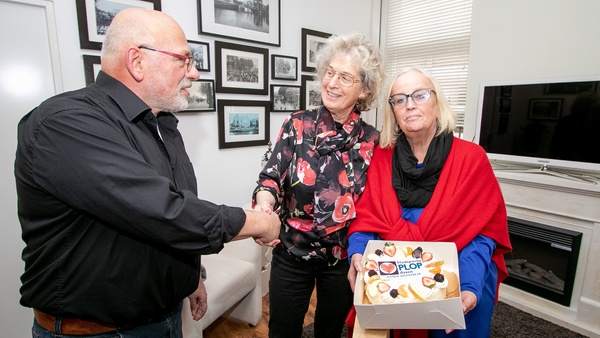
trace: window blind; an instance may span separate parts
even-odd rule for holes
[[[472,0],[383,0],[381,26],[383,52],[386,58],[386,74],[393,76],[401,68],[405,66],[419,66],[430,72],[438,81],[457,117],[457,132],[461,135],[464,121],[466,98],[471,26]]]

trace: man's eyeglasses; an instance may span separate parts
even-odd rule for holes
[[[189,72],[195,64],[195,63],[191,56],[188,56],[170,52],[161,50],[141,45],[143,46],[138,46],[138,48],[157,52],[172,56],[179,59],[184,61],[184,65],[186,66],[187,72]]]
[[[325,71],[323,78],[326,80],[331,80],[337,73],[338,77],[338,80],[341,85],[346,87],[350,87],[354,85],[354,83],[362,82],[360,80],[356,80],[352,75],[347,73],[337,72],[331,68],[326,68]]]
[[[424,89],[419,89],[415,91],[411,94],[395,94],[389,97],[388,102],[395,108],[402,108],[406,106],[409,98],[412,98],[415,104],[420,104],[424,103],[428,101],[432,93],[436,94],[434,90],[427,88],[422,88]]]

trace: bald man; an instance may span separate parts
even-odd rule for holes
[[[102,52],[102,69],[93,85],[52,97],[27,114],[19,123],[15,171],[18,199],[18,213],[26,246],[23,252],[25,270],[22,276],[21,305],[34,309],[33,337],[55,337],[59,335],[95,336],[108,333],[107,337],[181,337],[181,301],[190,296],[193,318],[199,320],[206,310],[206,293],[200,277],[200,255],[220,252],[227,241],[252,237],[259,243],[275,243],[281,226],[277,215],[214,204],[197,198],[197,182],[173,113],[186,108],[191,81],[198,78],[184,32],[172,18],[161,12],[136,8],[123,10],[115,17],[107,33]]]

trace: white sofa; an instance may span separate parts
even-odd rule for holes
[[[262,315],[262,285],[261,272],[263,260],[262,247],[255,243],[253,238],[243,240],[227,243],[222,251],[217,254],[202,256],[202,263],[207,271],[207,278],[204,283],[207,291],[208,299],[208,309],[204,317],[198,322],[192,320],[188,299],[184,301],[182,314],[184,338],[203,338],[203,330],[224,314],[252,325],[256,325]]]

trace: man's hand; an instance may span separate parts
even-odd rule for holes
[[[362,271],[362,265],[361,263],[362,259],[362,255],[360,254],[353,254],[351,260],[351,262],[347,276],[347,278],[350,283],[351,288],[354,293],[354,290],[356,281],[357,273]]]
[[[272,214],[273,212],[272,207],[272,203],[269,202],[268,203],[264,197],[261,201],[262,202],[257,202],[254,207],[253,210],[261,212],[264,212],[268,214]],[[261,239],[255,238],[255,242],[261,246],[265,246],[274,247],[280,243],[280,242],[279,238],[269,242],[264,243]],[[261,192],[271,197],[271,194],[267,192],[263,191],[262,191],[257,194],[259,197]]]
[[[270,224],[265,228],[263,232],[257,236],[253,236],[254,240],[258,243],[262,245],[266,245],[274,247],[279,243],[279,234],[281,227],[281,222],[278,215],[274,213],[261,212],[261,214],[266,216],[266,223]]]
[[[195,292],[188,296],[190,303],[190,308],[193,320],[198,321],[204,316],[207,310],[207,294],[202,278],[200,278],[198,287]]]
[[[246,214],[246,221],[238,234],[233,238],[236,240],[244,239],[250,237],[254,238],[255,241],[260,244],[262,243],[271,244],[278,240],[281,224],[279,217],[276,213],[267,213],[263,211],[248,210],[244,210]]]

